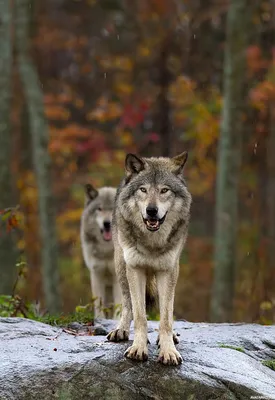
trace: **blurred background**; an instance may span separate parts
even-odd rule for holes
[[[267,324],[275,321],[275,43],[275,4],[274,0],[79,0],[9,0],[0,2],[0,185],[1,234],[0,239],[0,294],[9,295],[34,304],[53,313],[73,311],[77,305],[85,305],[91,298],[88,269],[84,266],[79,239],[80,218],[84,202],[84,183],[90,182],[97,186],[118,184],[123,176],[125,153],[132,152],[144,156],[173,156],[185,150],[190,153],[184,174],[193,199],[189,238],[182,259],[175,303],[175,317],[195,321],[253,321]]]

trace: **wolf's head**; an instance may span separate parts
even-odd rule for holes
[[[102,236],[105,241],[110,241],[112,238],[111,224],[115,198],[116,193],[116,189],[111,187],[103,187],[97,190],[90,184],[85,184],[85,205],[84,214],[86,229],[89,230],[89,226],[93,230],[95,222],[97,224]]]
[[[126,176],[123,187],[120,194],[121,198],[121,207],[124,207],[123,213],[129,221],[137,212],[139,216],[134,221],[140,226],[142,222],[148,230],[153,232],[158,231],[165,222],[169,219],[171,225],[176,223],[178,219],[188,219],[191,201],[191,196],[187,189],[183,176],[183,169],[187,159],[187,151],[178,156],[171,158],[141,158],[132,154],[127,154],[125,162]]]

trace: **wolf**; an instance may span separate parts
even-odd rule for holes
[[[97,190],[92,184],[85,184],[85,203],[83,212],[81,218],[81,223],[80,234],[82,250],[85,263],[90,272],[92,294],[95,299],[94,308],[95,318],[101,318],[105,317],[104,308],[107,307],[108,288],[111,287],[112,295],[114,304],[118,305],[122,303],[122,296],[120,286],[115,272],[114,261],[114,248],[112,238],[112,232],[111,228],[116,189],[112,187],[102,187]]]
[[[131,321],[134,320],[134,343],[125,351],[125,356],[134,360],[147,360],[148,354],[147,323],[145,298],[147,284],[155,278],[160,310],[160,320],[158,340],[159,350],[158,361],[166,365],[177,365],[181,363],[182,359],[175,346],[177,339],[173,331],[173,312],[175,288],[179,271],[179,259],[186,240],[190,215],[191,195],[188,190],[183,175],[183,169],[187,159],[187,151],[173,158],[142,158],[133,154],[127,154],[125,161],[125,176],[117,191],[113,216],[113,234],[115,267],[122,292],[122,312],[120,321],[116,329],[108,334],[107,339],[111,341],[119,341],[128,340]]]

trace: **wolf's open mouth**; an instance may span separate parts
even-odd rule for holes
[[[143,218],[143,220],[145,224],[147,229],[151,231],[155,231],[159,230],[160,226],[164,221],[166,217],[166,213],[161,219],[151,218]]]
[[[106,241],[110,241],[112,238],[112,231],[110,230],[102,229],[102,235],[104,240]]]

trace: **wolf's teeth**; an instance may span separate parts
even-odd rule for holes
[[[145,221],[148,228],[155,229],[159,228],[159,221],[153,221],[147,220]]]

